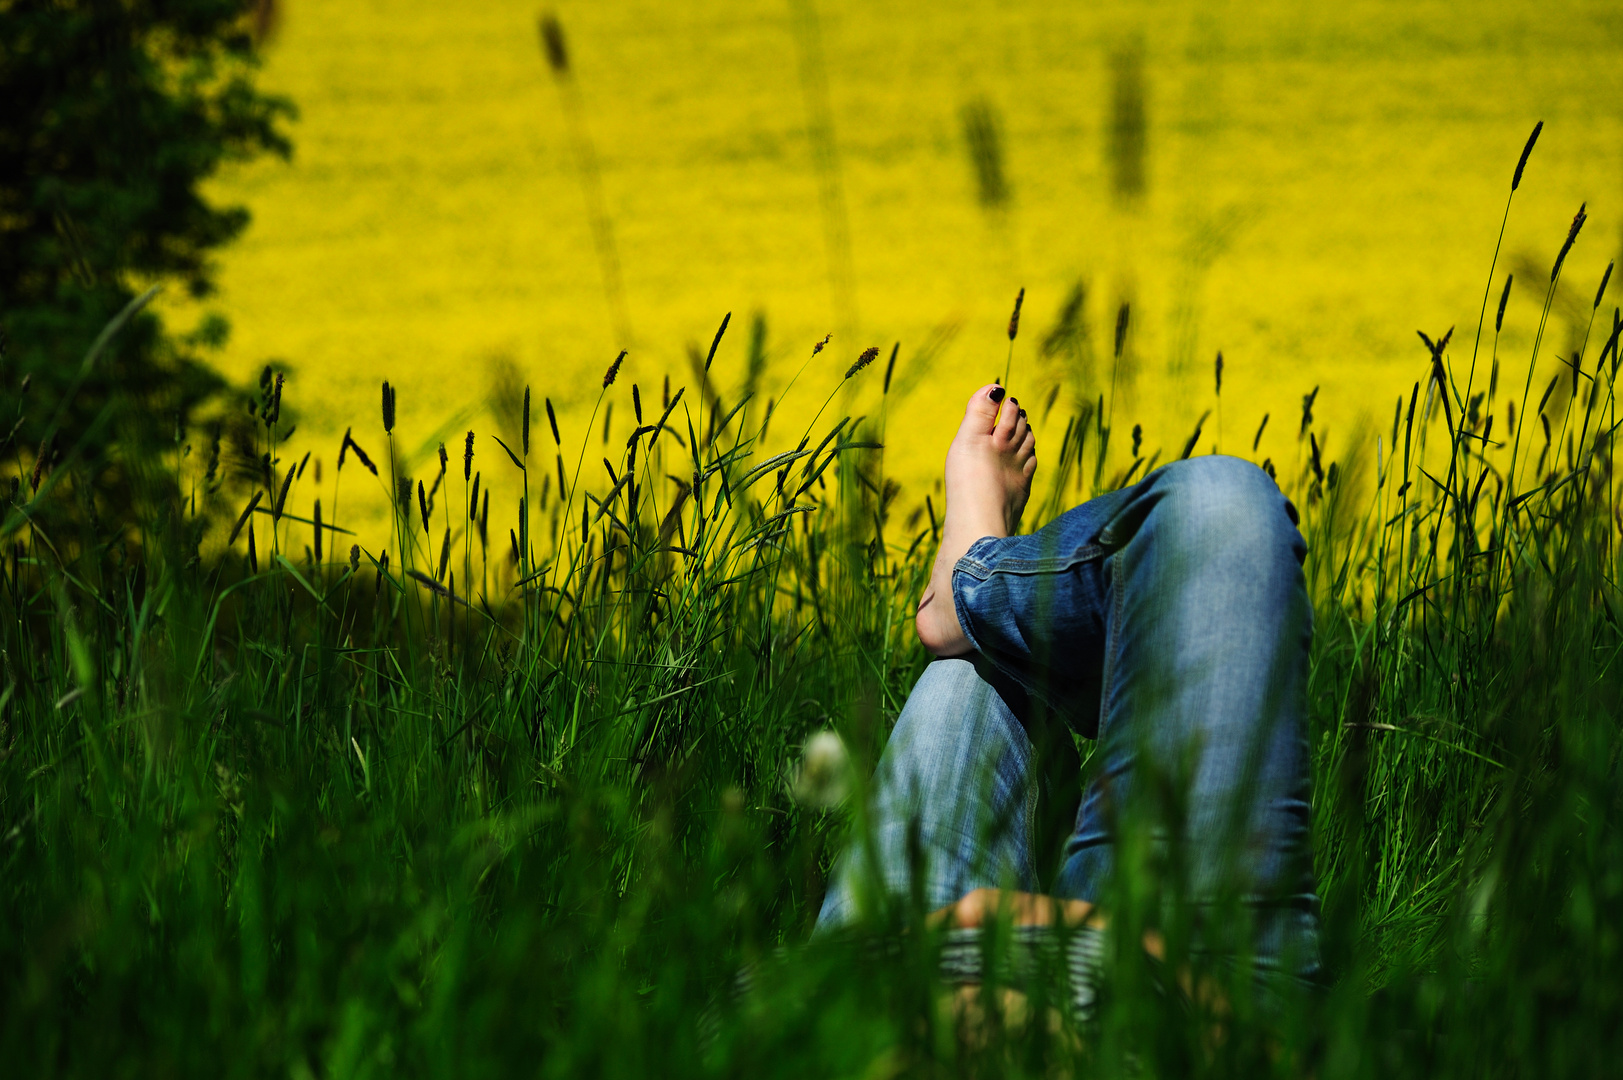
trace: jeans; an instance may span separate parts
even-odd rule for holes
[[[1232,902],[1249,915],[1250,941],[1236,946],[1262,966],[1309,978],[1317,972],[1317,910],[1309,845],[1309,781],[1305,715],[1311,612],[1301,567],[1307,549],[1295,526],[1296,512],[1265,472],[1235,458],[1209,456],[1168,464],[1138,482],[1074,508],[1034,534],[977,540],[952,570],[953,601],[975,656],[931,662],[913,689],[880,760],[865,826],[838,862],[819,919],[819,931],[851,923],[883,893],[920,896],[934,910],[979,887],[1012,888],[1108,904],[1121,845],[1138,835],[1163,871],[1163,898],[1201,905]],[[1042,793],[1077,775],[1079,761],[1065,727],[1098,741],[1090,764],[1096,765],[1057,861],[1042,855]]]

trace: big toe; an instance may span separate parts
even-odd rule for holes
[[[989,434],[995,428],[1000,404],[1004,397],[1005,389],[997,383],[990,383],[976,390],[971,396],[966,406],[964,427],[972,429],[981,434]]]

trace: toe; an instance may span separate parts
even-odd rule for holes
[[[1000,404],[1004,397],[1004,388],[995,383],[989,383],[975,391],[971,396],[966,406],[964,425],[982,434],[991,432],[998,416]]]
[[[1018,409],[1014,425],[1009,437],[1010,445],[1018,452],[1026,440],[1027,436],[1031,434],[1031,429],[1024,409]]]
[[[1019,445],[1014,437],[1017,424],[1021,418],[1017,399],[1009,397],[998,415],[996,427],[993,432],[994,439],[1005,445]]]

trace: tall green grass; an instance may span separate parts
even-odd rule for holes
[[[1500,363],[1495,323],[1465,371],[1445,344],[1422,362],[1389,427],[1329,446],[1305,399],[1297,461],[1267,464],[1301,510],[1317,624],[1311,680],[1317,869],[1324,902],[1326,986],[1270,1009],[1251,999],[1245,978],[1197,956],[1148,856],[1116,899],[1119,934],[1107,989],[1092,1017],[1002,1015],[994,994],[980,1023],[956,1023],[933,971],[937,939],[904,904],[883,951],[858,939],[805,942],[835,853],[858,814],[794,794],[799,746],[827,727],[844,737],[859,788],[924,661],[909,619],[932,557],[939,506],[910,503],[883,474],[883,442],[948,434],[886,431],[889,418],[829,418],[847,380],[881,380],[867,360],[815,349],[791,389],[824,407],[777,452],[787,421],[709,378],[725,322],[689,389],[657,401],[610,368],[598,403],[637,414],[629,443],[562,439],[547,401],[526,394],[516,440],[477,435],[406,478],[389,387],[377,420],[357,418],[334,477],[286,457],[281,379],[270,371],[244,412],[158,448],[122,445],[118,461],[77,457],[73,431],[42,456],[16,452],[0,604],[0,1054],[9,1075],[1270,1075],[1596,1075],[1623,1058],[1623,868],[1614,395],[1618,316],[1558,374],[1569,390],[1534,398],[1538,355]],[[1045,447],[1028,528],[1209,439],[1156,453],[1102,399],[1081,405]],[[387,549],[351,548],[340,497],[368,460],[395,497]],[[89,471],[115,467],[139,490],[136,516],[109,521],[87,497]],[[1164,931],[1172,953],[1162,966],[1126,946],[1141,928]],[[491,504],[487,480],[505,473],[524,493],[516,505]],[[732,993],[739,967],[761,961],[753,991]],[[143,406],[134,388],[103,421]]]

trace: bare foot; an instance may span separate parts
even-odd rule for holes
[[[1103,916],[1092,903],[1018,891],[979,888],[970,891],[954,903],[932,913],[930,919],[935,925],[945,924],[960,928],[973,928],[1007,914],[1015,926],[1046,926],[1060,924],[1070,927],[1088,926],[1101,928],[1105,925]]]
[[[1009,536],[1018,528],[1036,466],[1034,436],[1016,399],[1004,399],[1004,388],[993,383],[978,389],[968,401],[964,419],[947,453],[944,479],[946,506],[939,547],[928,585],[919,603],[915,626],[922,644],[937,657],[962,656],[974,651],[958,620],[951,585],[952,568],[977,539]]]

